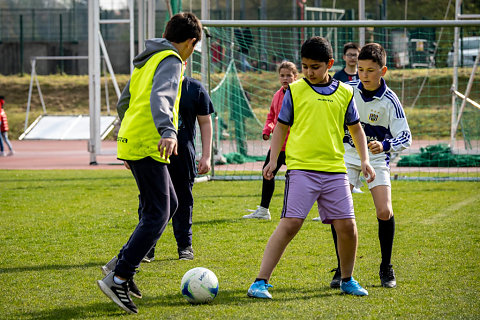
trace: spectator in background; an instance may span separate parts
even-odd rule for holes
[[[252,67],[247,59],[249,52],[250,47],[253,45],[253,36],[249,28],[242,28],[244,29],[236,28],[234,32],[237,42],[237,43],[240,48],[241,72],[251,71]]]
[[[13,148],[8,138],[8,131],[9,129],[7,116],[3,107],[5,102],[5,100],[4,96],[0,96],[0,129],[1,133],[0,142],[0,156],[11,156],[15,153],[14,152]],[[3,141],[8,146],[9,150],[8,154],[4,152],[4,148]]]
[[[345,67],[339,71],[334,74],[333,78],[343,82],[353,81],[359,79],[357,68],[358,56],[360,52],[360,48],[358,44],[351,42],[349,42],[344,45],[343,54],[343,59],[345,62]]]
[[[223,72],[223,64],[222,66],[224,56],[225,54],[225,49],[221,43],[219,39],[215,39],[211,46],[212,63],[215,72]]]

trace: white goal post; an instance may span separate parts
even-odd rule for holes
[[[236,59],[236,63],[241,64],[241,56],[239,55],[234,58],[228,48],[241,48],[241,42],[232,35],[234,29],[239,29],[250,28],[256,37],[257,45],[250,48],[253,52],[250,58],[255,64],[256,69],[252,70],[250,75],[244,73],[241,80],[248,84],[250,77],[259,77],[258,81],[266,81],[260,78],[266,78],[267,75],[272,74],[271,80],[274,79],[272,70],[275,63],[279,61],[274,55],[278,54],[279,59],[283,58],[289,60],[294,58],[297,64],[296,56],[294,47],[298,46],[297,39],[300,32],[301,28],[318,29],[344,28],[355,29],[353,38],[347,35],[349,38],[345,39],[345,32],[342,33],[343,41],[358,41],[359,33],[359,28],[366,28],[368,32],[368,36],[373,38],[374,32],[376,36],[380,34],[384,28],[388,30],[409,28],[413,29],[422,28],[450,28],[450,36],[455,28],[464,28],[477,29],[480,25],[480,19],[464,20],[352,20],[335,20],[331,21],[321,20],[291,20],[287,21],[273,20],[211,20],[203,19],[202,23],[204,27],[208,28],[213,38],[221,42],[228,52],[224,56],[225,61],[220,69],[212,72],[212,77],[204,74],[204,70],[208,70],[209,61],[214,58],[208,57],[210,50],[202,50],[202,62],[202,68],[196,67],[196,72],[201,74],[202,79],[214,79],[212,83],[204,83],[211,87],[216,85],[221,82],[222,78],[226,72],[225,66],[229,64],[231,59]],[[425,101],[429,101],[430,94],[434,94],[434,97],[441,97],[442,100],[436,99],[434,103],[441,103],[442,107],[441,122],[436,123],[444,123],[448,125],[449,121],[444,118],[450,116],[448,110],[450,106],[451,96],[449,93],[450,84],[457,80],[447,77],[447,87],[443,90],[439,87],[433,86],[428,88],[428,92],[423,95],[418,105],[419,110],[413,108],[408,111],[417,115],[424,112]],[[214,172],[215,178],[233,179],[235,175],[233,171],[237,172],[243,171],[242,176],[242,180],[250,172],[258,170],[258,159],[256,165],[237,166],[234,170],[234,165],[219,165]],[[268,90],[272,90],[270,83],[265,83],[265,91],[258,92],[259,85],[256,81],[253,85],[257,89],[246,88],[247,91],[252,90],[249,94],[256,101],[255,110],[261,112],[264,106],[269,102],[265,101],[264,97],[269,95]],[[425,126],[426,130],[422,135],[422,141],[416,140],[417,145],[410,149],[408,153],[414,153],[431,141],[448,144],[448,138],[444,131],[436,131],[443,138],[429,138],[430,129]],[[268,67],[259,67],[262,60],[260,53],[264,49],[262,45],[264,30],[268,30],[269,44],[269,53]],[[410,50],[426,52],[425,54],[426,58],[432,52],[426,51],[431,49],[423,46],[426,42],[419,46],[408,48]],[[265,152],[258,149],[258,145],[251,145],[253,152],[246,154],[249,156],[258,156]],[[259,138],[257,141],[251,130],[247,139],[252,143],[261,142]],[[452,45],[451,39],[443,40],[443,52],[446,58],[445,47]],[[434,33],[428,41],[432,46],[438,47]],[[444,171],[431,168],[430,172],[437,174],[441,172],[452,173],[446,168]],[[419,82],[412,81],[412,85],[410,85],[408,90],[413,91],[416,85],[418,90]],[[223,139],[223,142],[235,140],[235,136],[230,133],[230,138]],[[463,142],[457,139],[456,143],[458,148],[454,151],[458,152]],[[221,137],[223,128],[215,128],[214,131]],[[461,82],[465,83],[465,73],[466,69],[462,69],[462,78]],[[231,114],[225,113],[223,120],[229,121]],[[423,174],[430,169],[421,169],[417,168],[415,172],[423,172]],[[455,117],[455,122],[451,122],[449,127],[457,125],[457,117]],[[412,100],[417,94],[405,97],[405,99]],[[427,69],[434,68],[435,64],[427,64]],[[230,122],[227,126],[229,131],[234,122]],[[225,148],[225,143],[214,150],[217,151],[221,147]],[[335,59],[341,61],[341,56],[336,55]],[[431,109],[437,114],[439,114],[439,109]],[[285,43],[283,46],[277,47],[279,42]],[[233,152],[232,149],[227,149],[226,153]],[[373,31],[375,27],[381,30],[380,31]],[[227,104],[221,101],[219,106]],[[415,119],[421,119],[422,116],[416,116]],[[428,117],[430,110],[423,117]],[[474,97],[478,95],[478,91],[475,91]],[[290,33],[284,35],[287,29]],[[262,76],[255,76],[255,74],[262,74]],[[389,40],[392,44],[393,37]],[[451,69],[448,74],[453,74]],[[203,65],[206,60],[207,66]],[[412,70],[411,74],[416,74]],[[422,124],[420,120],[416,122]],[[225,173],[225,177],[220,176]],[[464,172],[458,170],[455,172]],[[430,79],[429,83],[434,80]],[[260,100],[261,104],[257,104]],[[413,172],[412,168],[409,172]],[[333,31],[331,35],[333,38]]]

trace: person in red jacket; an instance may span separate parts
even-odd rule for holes
[[[269,140],[271,134],[272,134],[277,122],[278,115],[280,112],[284,96],[289,84],[297,80],[298,71],[294,63],[287,61],[283,61],[278,68],[279,80],[281,84],[281,88],[274,94],[269,112],[262,134],[263,140]],[[275,188],[275,183],[274,178],[270,180],[263,178],[261,203],[256,210],[248,210],[253,212],[242,217],[246,219],[261,219],[270,220],[271,218],[269,207]],[[288,134],[279,155],[276,168],[273,175],[277,173],[281,166],[285,164],[285,146],[288,138]],[[270,157],[270,150],[269,148],[263,168],[268,164]]]
[[[5,102],[4,96],[0,96],[0,129],[1,133],[0,146],[0,155],[5,156],[12,156],[14,153],[13,148],[8,138],[8,129],[9,131],[7,115],[4,110],[3,106]],[[9,149],[9,153],[5,153],[4,150],[3,141],[7,145]]]

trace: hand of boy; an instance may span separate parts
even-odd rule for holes
[[[361,168],[362,166],[362,172],[364,176],[368,183],[372,182],[375,178],[376,174],[375,171],[369,162],[362,162]]]
[[[269,135],[265,134],[263,134],[263,140],[269,140]]]
[[[210,157],[203,157],[203,155],[198,164],[198,174],[205,174],[209,172],[211,168],[210,163]]]
[[[377,154],[383,152],[383,144],[381,142],[377,141],[372,141],[368,143],[368,147],[372,154]]]
[[[158,144],[158,151],[160,152],[160,156],[166,160],[167,160],[169,156],[173,154],[177,155],[177,140],[172,138],[161,138]]]
[[[265,179],[270,180],[274,178],[274,176],[273,172],[276,168],[276,160],[275,162],[269,161],[269,163],[264,167],[263,171],[263,175]]]

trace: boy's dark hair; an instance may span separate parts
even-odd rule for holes
[[[5,97],[4,96],[0,96],[1,101],[2,100],[5,100]]]
[[[386,52],[385,50],[380,44],[376,43],[371,43],[364,45],[361,50],[359,55],[358,60],[371,60],[376,63],[381,67],[384,67],[386,64]]]
[[[360,47],[357,43],[351,42],[349,42],[345,44],[343,50],[343,54],[345,55],[347,51],[347,50],[351,49],[355,49],[359,51],[360,51]]]
[[[333,58],[333,50],[329,42],[326,38],[315,36],[310,38],[304,42],[301,48],[301,57],[327,63]]]
[[[182,12],[175,15],[171,18],[167,24],[164,34],[164,38],[171,42],[178,43],[184,42],[189,39],[196,38],[196,42],[201,41],[202,31],[202,25],[199,19],[192,13]]]

